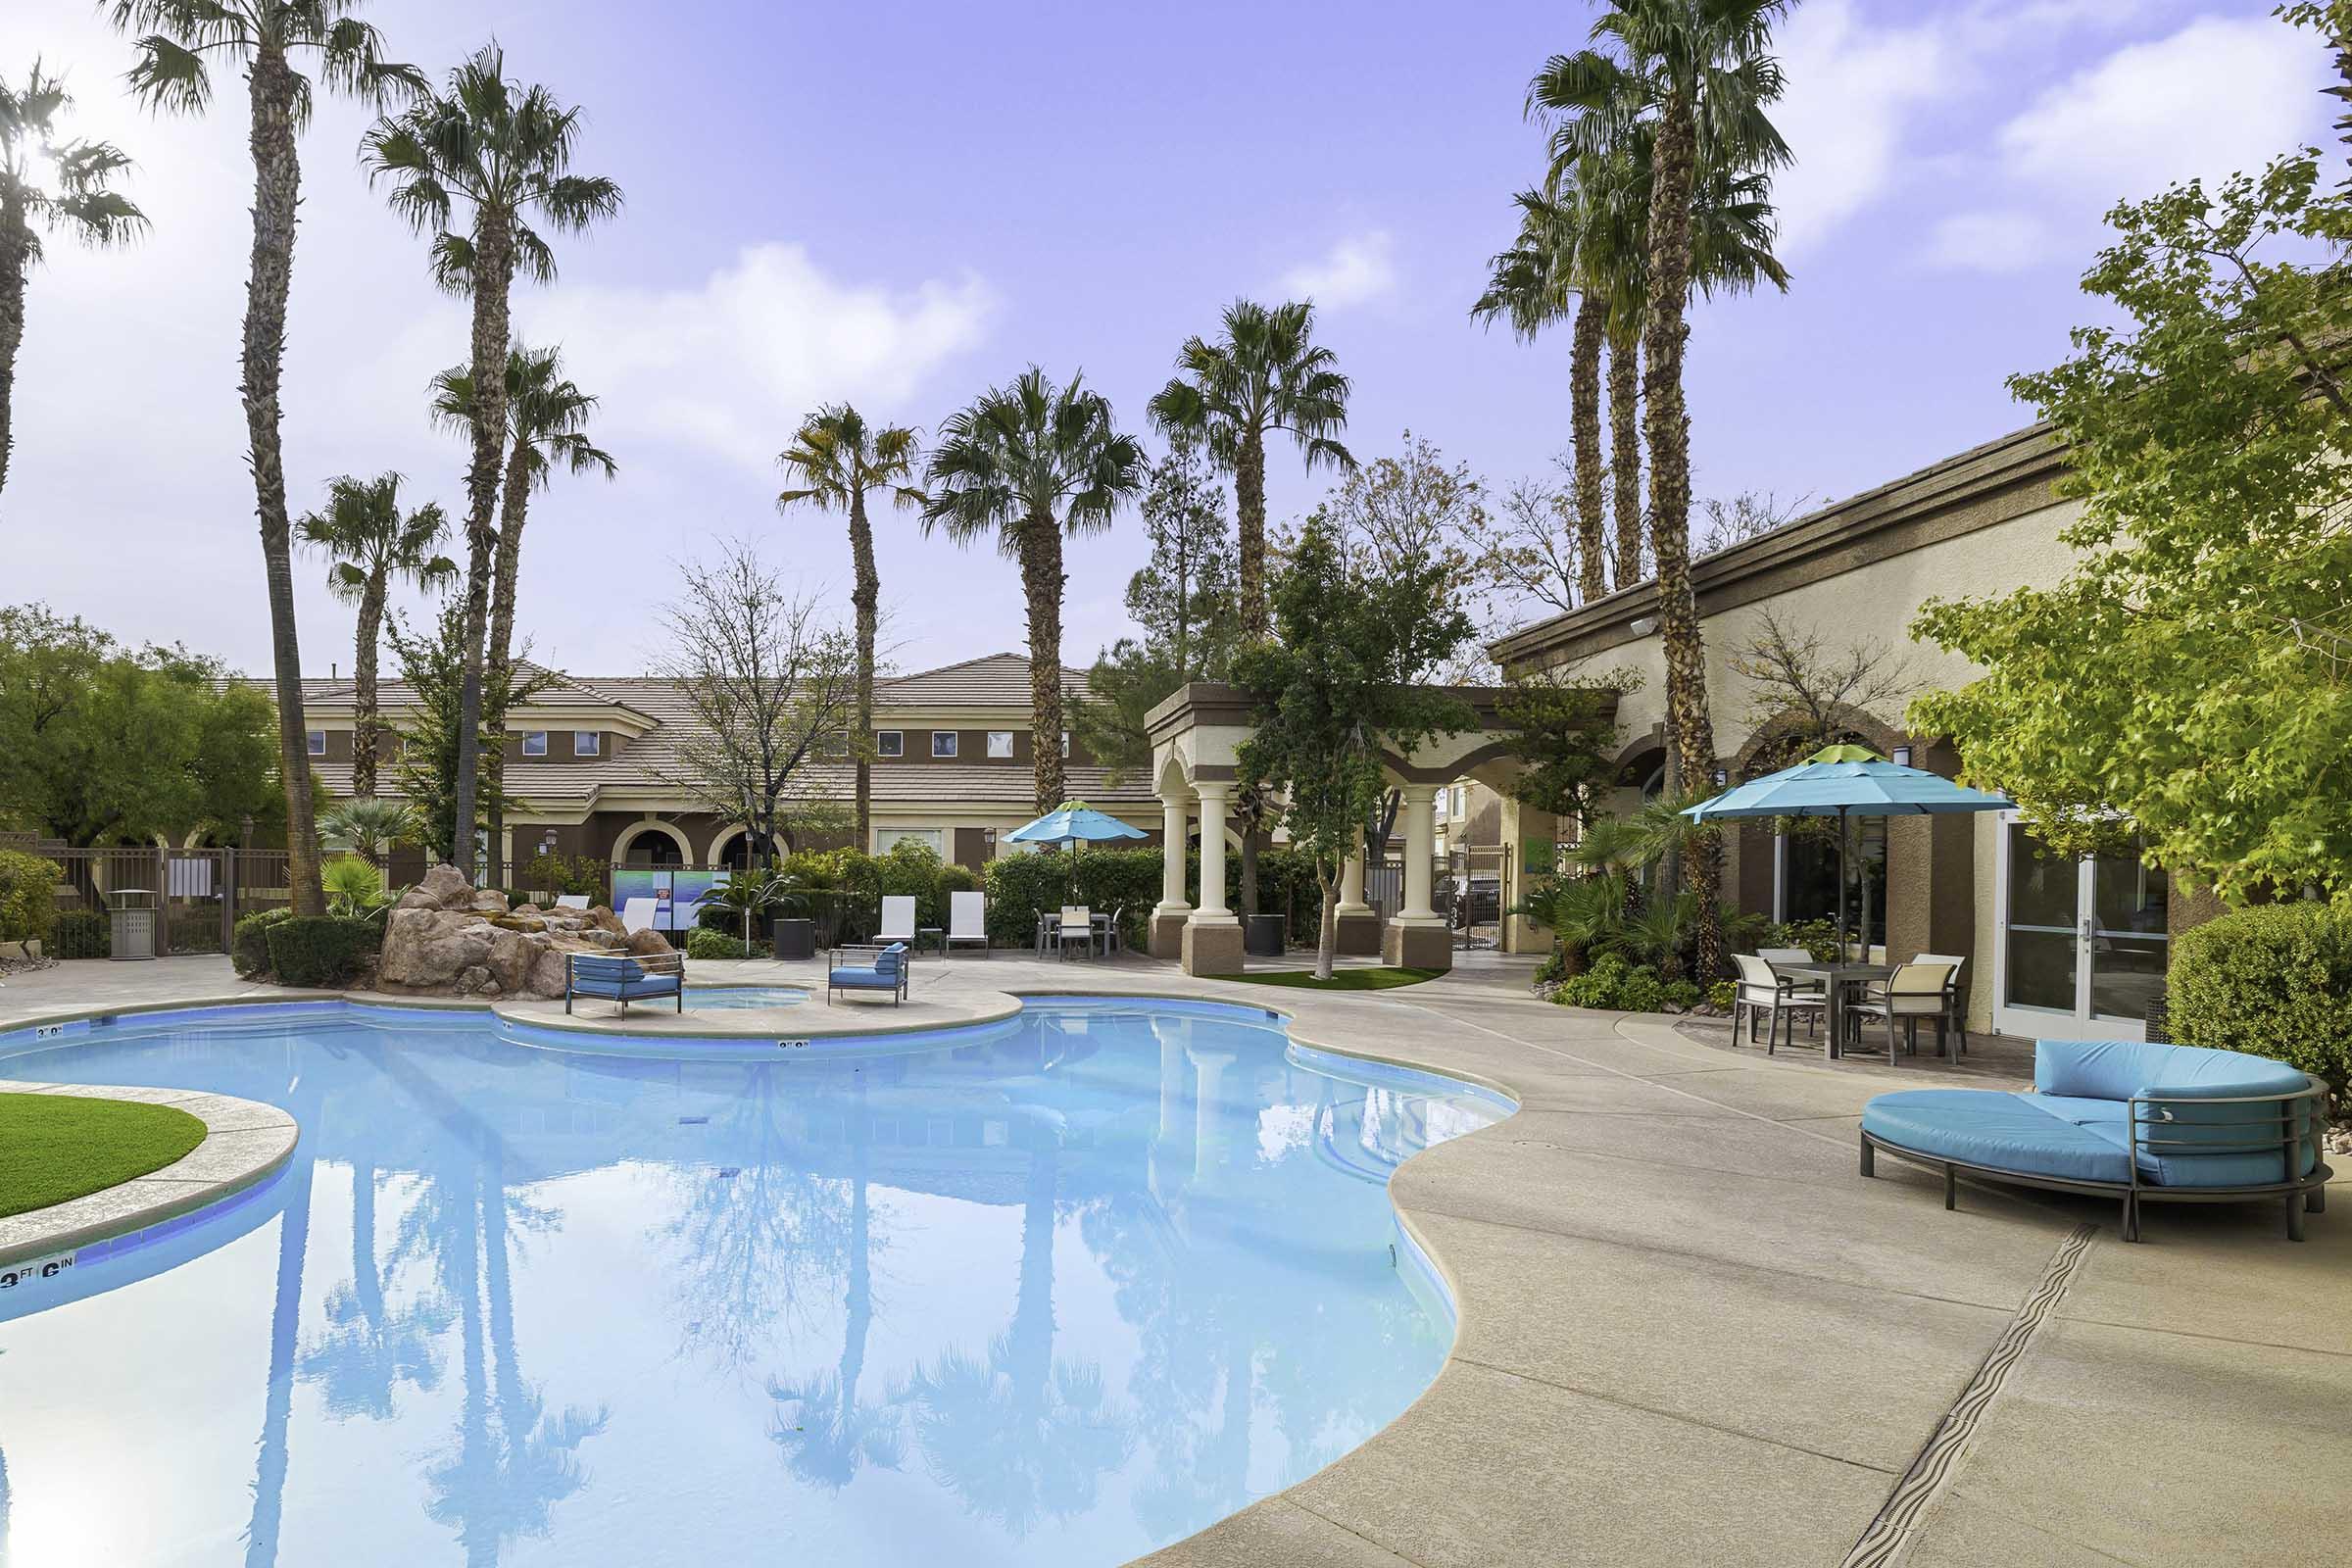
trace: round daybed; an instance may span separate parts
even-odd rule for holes
[[[2287,1237],[2302,1241],[2304,1213],[2321,1213],[2329,1170],[2320,1157],[2319,1133],[2327,1088],[2321,1080],[2271,1058],[2204,1048],[2117,1041],[2039,1041],[2035,1051],[2035,1088],[2031,1092],[1930,1089],[1878,1095],[1865,1106],[1860,1133],[1860,1174],[1872,1177],[1877,1151],[1942,1170],[1946,1209],[1956,1207],[1958,1176],[1964,1173],[2022,1186],[2120,1197],[2124,1239],[2136,1242],[2142,1201],[2243,1201],[2272,1197],[2285,1200]]]

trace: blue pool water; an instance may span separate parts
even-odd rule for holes
[[[1451,1334],[1447,1309],[1399,1240],[1384,1181],[1411,1152],[1505,1114],[1498,1099],[1441,1081],[1290,1048],[1276,1025],[1238,1008],[1087,1002],[1034,1004],[1017,1019],[916,1054],[734,1061],[595,1057],[501,1042],[477,1019],[331,1006],[100,1026],[46,1042],[0,1037],[0,1078],[184,1086],[275,1102],[299,1118],[302,1140],[283,1172],[192,1224],[82,1261],[59,1280],[0,1294],[0,1562],[16,1565],[737,1565],[1105,1568],[1186,1535],[1329,1463],[1400,1413],[1439,1369]]]
[[[796,1005],[808,1000],[808,992],[795,987],[734,985],[728,986],[689,985],[685,990],[684,1004],[687,1011],[778,1007]]]

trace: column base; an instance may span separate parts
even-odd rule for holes
[[[1381,952],[1384,963],[1388,966],[1445,971],[1451,967],[1452,938],[1451,930],[1444,924],[1412,925],[1390,923],[1383,930]]]
[[[1348,956],[1376,956],[1382,952],[1382,922],[1378,912],[1367,907],[1361,911],[1339,910],[1336,915],[1336,952]]]
[[[1152,957],[1171,958],[1180,956],[1182,949],[1182,934],[1189,921],[1189,909],[1165,912],[1155,910],[1151,917],[1149,926],[1148,951]]]
[[[1197,976],[1210,976],[1240,973],[1245,969],[1244,935],[1239,923],[1204,924],[1189,921],[1181,929],[1180,961],[1185,974]]]

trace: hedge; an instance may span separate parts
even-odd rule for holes
[[[292,917],[290,908],[278,907],[265,910],[240,918],[233,926],[230,955],[235,972],[246,978],[258,978],[268,975],[272,967],[268,935],[270,928]]]
[[[111,956],[111,919],[107,911],[88,909],[69,909],[56,913],[47,948],[49,955],[62,959],[107,957]]]
[[[1075,896],[1070,896],[1073,857],[1058,849],[1004,856],[989,863],[986,880],[989,933],[998,945],[1031,946],[1039,912],[1056,910],[1065,903],[1079,903],[1101,911],[1126,910],[1124,938],[1130,946],[1141,947],[1151,912],[1161,897],[1164,860],[1159,847],[1125,850],[1086,849],[1075,856]],[[1285,914],[1292,945],[1311,945],[1318,937],[1322,892],[1309,858],[1286,848],[1264,848],[1258,856],[1258,904],[1260,912]],[[1225,857],[1226,907],[1240,913],[1240,851],[1229,844]],[[1198,893],[1199,862],[1198,851],[1188,851],[1186,872],[1188,902]]]
[[[696,959],[741,959],[751,956],[751,951],[741,939],[718,930],[704,927],[690,930],[686,934],[684,951],[688,957]]]
[[[384,927],[377,921],[340,916],[291,916],[266,927],[271,966],[280,985],[336,989],[348,985],[364,971],[369,958],[380,951]]]
[[[2167,985],[2171,1031],[2178,1042],[2278,1058],[2326,1080],[2340,1096],[2352,1078],[2352,912],[2315,902],[2255,906],[2230,912],[2181,934],[2174,941]]]
[[[0,851],[0,942],[48,941],[55,917],[55,886],[64,879],[63,868],[44,858],[15,851]]]

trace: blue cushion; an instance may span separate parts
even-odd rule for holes
[[[896,990],[899,976],[894,972],[886,972],[875,967],[848,966],[830,970],[829,982],[832,986],[842,988],[875,988]]]
[[[883,949],[877,954],[872,966],[873,970],[880,973],[895,976],[906,951],[906,944],[895,943]]]
[[[2126,1100],[2153,1089],[2192,1091],[2202,1087],[2208,1095],[2294,1093],[2307,1087],[2303,1073],[2272,1058],[2205,1048],[2128,1041],[2041,1041],[2035,1049],[2035,1089],[2045,1095]]]
[[[2081,1127],[2112,1127],[2121,1138],[2130,1108],[2127,1102],[2083,1097],[2069,1097],[2034,1093],[2023,1098],[2039,1109],[2062,1120]]]
[[[2121,1184],[2130,1181],[2128,1154],[2120,1145],[2038,1107],[2030,1097],[2005,1092],[1938,1089],[1898,1092],[1877,1096],[1864,1107],[1862,1129],[1899,1148],[1976,1165],[2057,1179]]]
[[[2143,1180],[2171,1186],[2239,1186],[2285,1180],[2285,1161],[2280,1155],[2235,1146],[2268,1143],[2275,1133],[2283,1143],[2282,1111],[2258,1102],[2200,1105],[2195,1102],[2300,1093],[2309,1086],[2305,1074],[2287,1064],[2243,1053],[2154,1043],[2104,1041],[2040,1041],[2035,1051],[2036,1102],[2129,1150],[2132,1146],[2124,1102],[2139,1098],[2138,1165]],[[2316,1099],[2300,1102],[2295,1175],[2308,1174],[2317,1162]],[[2090,1108],[2100,1100],[2116,1102],[2118,1115],[2103,1118]],[[2217,1146],[2212,1153],[2197,1152],[2198,1144]]]

